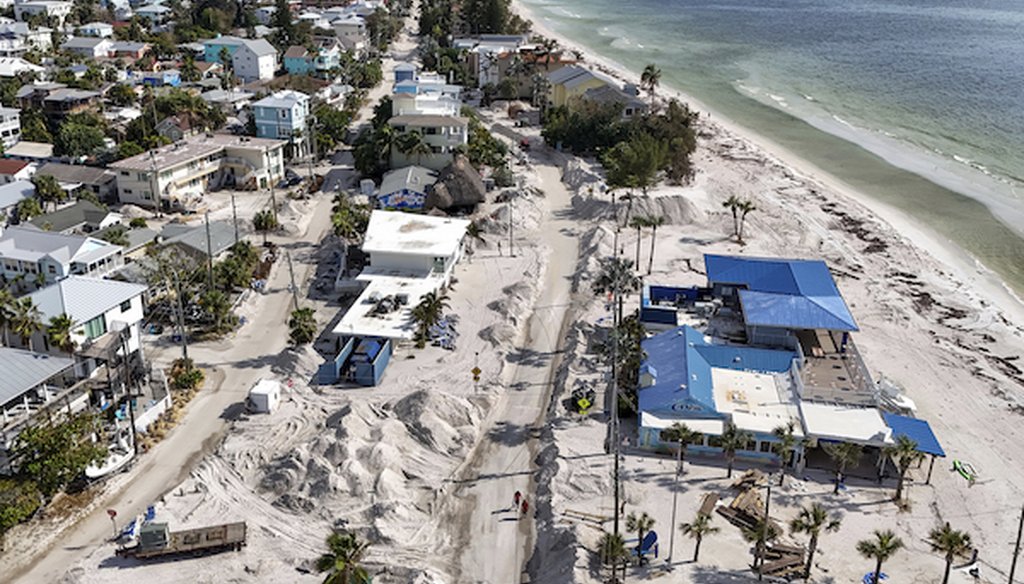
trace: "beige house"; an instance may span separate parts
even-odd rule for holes
[[[284,141],[223,134],[205,134],[113,163],[108,167],[117,174],[117,186],[119,202],[154,207],[159,196],[163,208],[188,208],[210,189],[229,188],[248,190],[267,188],[282,178],[284,173],[283,158]]]
[[[391,168],[400,168],[414,164],[438,171],[449,165],[454,159],[455,154],[468,143],[468,120],[463,117],[431,115],[400,115],[391,118],[388,122],[396,132],[396,139],[391,149],[390,162]],[[414,131],[420,131],[430,151],[421,153],[406,153],[401,150],[402,135]]]

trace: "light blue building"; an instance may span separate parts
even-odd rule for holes
[[[293,90],[284,90],[252,103],[252,114],[255,118],[257,137],[289,141],[285,151],[286,158],[294,158],[309,155],[311,142],[307,123],[310,113],[309,96]]]
[[[314,52],[303,46],[292,46],[284,54],[284,66],[290,75],[311,75],[321,77],[327,77],[333,69],[337,69],[340,65],[340,56],[341,52],[336,41],[324,41]]]
[[[404,81],[415,81],[417,76],[418,69],[417,66],[411,63],[400,63],[394,66],[394,82],[396,85]]]

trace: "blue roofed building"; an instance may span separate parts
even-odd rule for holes
[[[871,406],[877,405],[877,390],[851,336],[858,327],[826,264],[820,260],[768,258],[712,255],[704,255],[709,286],[713,296],[721,299],[725,309],[719,314],[736,314],[742,321],[746,342],[752,345],[792,349],[800,355],[802,384],[801,397],[848,405]]]
[[[690,446],[690,450],[719,454],[720,437],[727,422],[751,434],[753,439],[737,457],[778,461],[774,428],[793,424],[795,436],[803,436],[795,377],[797,354],[792,351],[733,345],[705,336],[690,326],[682,326],[658,334],[642,341],[643,350],[647,357],[641,368],[638,401],[640,416],[639,442],[642,447],[655,448],[665,446],[660,438],[660,432],[678,422],[703,435],[702,442]],[[799,465],[800,457],[795,456],[793,462]]]

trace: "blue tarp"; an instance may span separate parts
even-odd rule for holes
[[[793,329],[817,329],[854,331],[858,328],[825,263],[819,260],[807,260],[704,255],[709,284],[732,285],[747,288],[739,293],[745,319],[748,325],[770,326]]]
[[[882,412],[884,421],[893,431],[893,439],[904,435],[917,443],[917,450],[925,454],[945,457],[945,453],[927,421],[886,412]]]

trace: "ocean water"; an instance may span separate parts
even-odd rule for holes
[[[585,48],[639,72],[648,63],[656,63],[663,72],[662,85],[680,88],[718,112],[793,151],[861,191],[908,213],[997,273],[1018,294],[1024,291],[1024,2],[933,0],[723,0],[522,0],[537,19]]]

